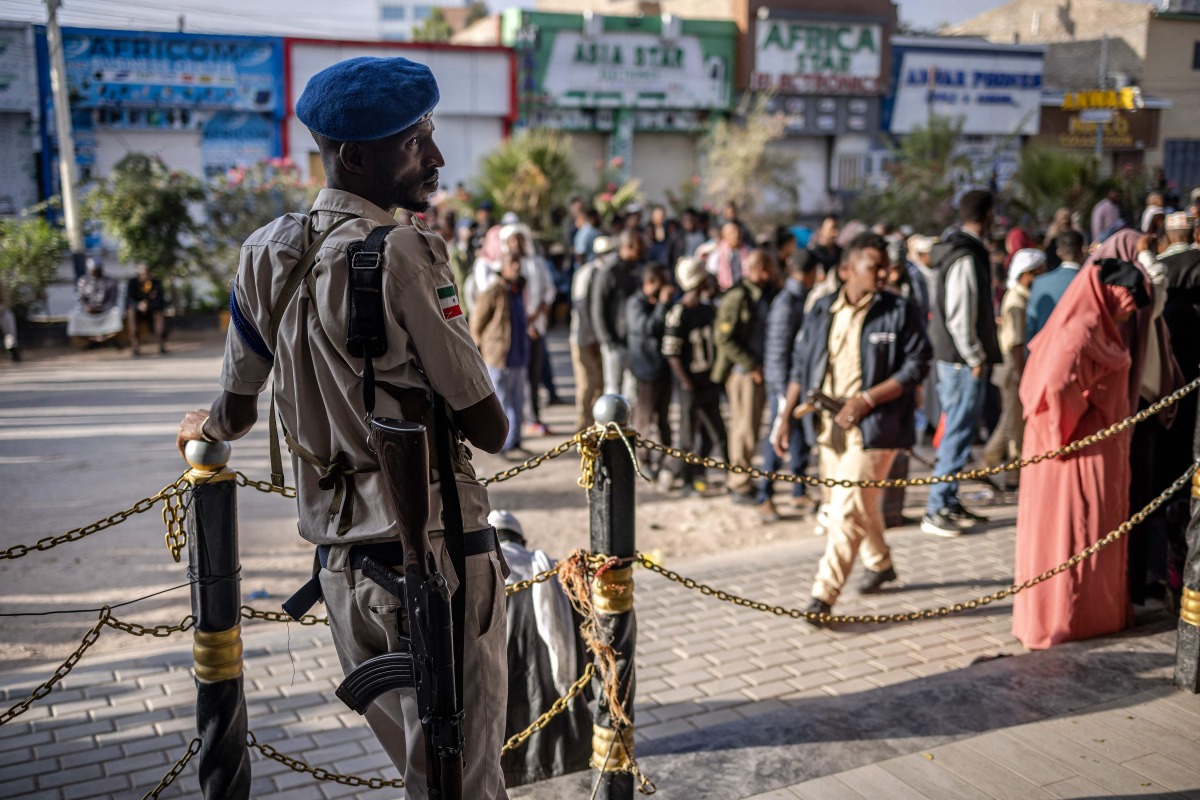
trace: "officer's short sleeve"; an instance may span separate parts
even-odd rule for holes
[[[400,322],[407,332],[422,369],[434,390],[445,398],[452,409],[461,410],[477,403],[495,392],[478,348],[472,339],[451,270],[446,262],[438,262],[424,268],[411,277],[393,298],[399,300]]]
[[[255,395],[262,391],[271,373],[272,367],[260,330],[263,326],[262,304],[267,303],[267,314],[269,318],[270,265],[256,262],[266,257],[266,248],[247,246],[242,249],[240,266],[231,286],[230,321],[220,379],[221,388],[233,394]],[[258,286],[258,279],[266,280],[265,286]]]

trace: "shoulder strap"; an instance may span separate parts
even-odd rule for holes
[[[452,613],[455,656],[455,679],[460,709],[463,701],[463,681],[465,606],[467,594],[467,574],[462,513],[451,451],[453,432],[444,398],[432,389],[435,448],[437,453],[439,486],[442,501],[444,534],[447,551],[459,579],[459,585],[452,597]]]
[[[375,227],[360,245],[353,245],[350,251],[347,286],[349,309],[347,333],[347,350],[351,356],[364,359],[362,388],[365,413],[369,416],[373,415],[375,404],[375,385],[373,359],[384,355],[387,349],[386,326],[382,282],[383,272],[382,265],[387,236],[397,225]]]

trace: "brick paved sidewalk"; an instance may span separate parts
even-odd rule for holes
[[[1169,685],[1174,642],[1170,619],[1128,635],[1026,656],[1009,634],[1009,605],[997,604],[963,615],[889,627],[818,630],[799,622],[714,601],[645,571],[638,571],[638,756],[664,797],[741,798],[880,762],[878,769],[901,770],[891,759],[999,731],[1013,728],[1104,703],[1136,704]],[[180,637],[150,648],[84,659],[57,691],[0,731],[0,785],[6,798],[137,797],[152,788],[194,734],[190,640]],[[327,629],[260,623],[246,627],[246,674],[250,729],[281,751],[338,772],[394,777],[395,773],[363,722],[332,696],[340,675]],[[870,598],[847,593],[837,610],[848,613],[902,610],[963,601],[1011,584],[1014,508],[994,508],[995,525],[984,533],[943,541],[906,528],[889,533],[901,579],[893,590]],[[823,540],[812,541],[666,565],[690,576],[750,597],[802,608]],[[370,791],[325,784],[254,756],[253,798],[394,797],[395,790]],[[0,706],[20,700],[54,668],[53,664],[0,674]],[[515,798],[587,797],[587,773],[512,791]],[[193,766],[162,797],[197,796]],[[1200,714],[1200,702],[1172,697],[1172,714]],[[1148,735],[1137,758],[1172,755]],[[80,635],[91,624],[80,619]]]

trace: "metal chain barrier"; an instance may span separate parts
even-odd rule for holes
[[[189,487],[188,482],[181,476],[178,480],[169,485],[153,496],[141,499],[128,509],[113,514],[89,525],[73,529],[63,534],[43,538],[31,545],[15,545],[0,552],[0,560],[8,560],[20,558],[34,551],[47,551],[59,545],[77,541],[93,534],[120,524],[134,516],[151,510],[159,501],[179,496],[186,492]]]
[[[236,482],[239,487],[243,487],[252,488],[263,493],[276,494],[286,498],[297,498],[297,490],[293,487],[277,487],[269,481],[265,481],[255,480],[250,478],[242,472],[236,471]]]
[[[512,736],[504,745],[501,750],[501,755],[519,748],[535,733],[541,730],[555,717],[567,710],[572,702],[590,681],[594,675],[594,666],[592,662],[588,662],[585,666],[583,673],[577,681],[569,687],[567,693],[555,700],[549,709],[535,720],[524,730]]]
[[[294,771],[308,774],[318,781],[327,781],[354,787],[364,787],[373,789],[390,788],[404,788],[404,779],[386,779],[378,778],[364,779],[358,776],[335,773],[320,767],[312,767],[303,761],[281,753],[269,744],[259,742],[253,732],[247,732],[248,745],[257,750],[265,757],[287,766]]]
[[[0,715],[0,727],[25,712],[36,702],[50,694],[54,686],[69,674],[77,664],[87,650],[93,646],[106,626],[137,636],[149,636],[164,638],[178,632],[189,630],[195,623],[195,618],[190,615],[179,623],[171,626],[162,625],[150,627],[124,622],[112,616],[111,609],[106,605],[101,611],[98,619],[91,629],[86,633],[77,647],[72,653],[54,672],[51,677],[36,687],[27,698],[14,705]]]
[[[635,432],[636,445],[681,460],[686,464],[748,476],[753,479],[768,479],[774,481],[832,488],[880,488],[884,489],[917,486],[929,486],[942,483],[974,480],[993,477],[1006,472],[1015,471],[1040,462],[1072,454],[1110,438],[1157,414],[1200,387],[1200,377],[1143,410],[1099,431],[1051,451],[993,467],[979,468],[950,475],[903,479],[860,480],[838,479],[788,474],[766,471],[751,467],[731,464],[678,449],[650,440]]]
[[[1073,567],[1114,543],[1149,516],[1178,491],[1185,487],[1200,466],[1198,461],[1157,497],[1114,530],[1057,566],[1021,583],[978,598],[948,606],[905,612],[879,614],[845,615],[823,614],[760,602],[738,596],[688,578],[655,563],[648,557],[640,553],[630,560],[670,580],[718,600],[759,611],[810,622],[860,624],[880,624],[909,622],[948,616],[982,607],[1009,597],[1043,582]]]
[[[182,772],[193,757],[198,754],[202,743],[200,738],[196,737],[191,740],[187,749],[183,755],[164,775],[156,786],[144,795],[142,800],[155,800],[161,792],[171,785]]]

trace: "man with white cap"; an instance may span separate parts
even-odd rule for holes
[[[511,598],[508,608],[509,701],[507,711],[506,738],[523,730],[547,708],[567,692],[582,670],[583,647],[571,604],[557,579],[534,584],[532,588]],[[517,750],[506,754],[502,760],[506,782],[511,787],[585,769],[591,753],[592,725],[585,698],[577,697],[563,714],[558,715]],[[509,586],[554,568],[556,562],[543,550],[530,548],[521,522],[511,511],[496,509],[487,518],[497,532],[504,556],[512,571],[506,582]]]
[[[716,357],[714,329],[716,311],[711,302],[712,283],[705,264],[701,259],[684,257],[676,265],[676,283],[684,295],[668,310],[664,323],[662,351],[675,378],[680,411],[679,448],[707,458],[718,446],[723,456],[727,450],[727,433],[720,411],[721,387],[713,381],[710,375]],[[682,480],[685,494],[704,494],[707,488],[704,478],[705,467],[686,463],[676,463],[676,475]]]
[[[987,466],[996,466],[1020,455],[1023,440],[1024,422],[1019,390],[1026,354],[1026,309],[1033,280],[1045,271],[1047,261],[1044,251],[1033,248],[1024,248],[1014,254],[1009,269],[1006,290],[1002,300],[998,336],[1003,358],[1003,365],[997,369],[994,381],[1001,391],[1001,417],[983,452],[983,463]],[[1017,474],[1013,473],[1009,477],[1013,481]]]
[[[438,568],[452,592],[456,658],[466,680],[455,680],[465,713],[463,797],[490,799],[507,798],[499,762],[507,690],[503,562],[489,516],[487,491],[475,478],[465,441],[492,454],[501,449],[508,426],[460,304],[444,241],[415,215],[411,226],[396,226],[395,211],[423,212],[436,188],[443,157],[433,138],[432,112],[441,96],[430,68],[403,58],[359,57],[340,62],[313,76],[296,104],[296,116],[313,132],[327,178],[308,216],[288,213],[256,232],[245,243],[229,301],[232,318],[220,382],[224,391],[209,411],[190,411],[179,426],[179,448],[191,439],[241,439],[257,421],[258,395],[273,376],[278,417],[292,456],[301,536],[318,547],[318,575],[287,606],[293,614],[323,597],[341,666],[348,672],[370,658],[404,647],[397,628],[404,614],[400,599],[363,575],[364,558],[393,566],[403,563],[398,512],[366,437],[372,415],[425,423],[431,439],[427,529]],[[364,717],[403,776],[409,800],[428,798],[426,744],[414,690],[387,691],[368,707]],[[363,325],[355,310],[372,312],[383,332],[353,356],[351,332]],[[368,269],[379,284],[363,295],[358,287]],[[273,447],[272,481],[283,484],[282,466]]]

